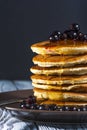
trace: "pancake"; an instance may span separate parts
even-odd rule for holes
[[[57,55],[36,55],[33,59],[34,64],[37,64],[38,66],[45,67],[51,67],[55,66],[59,67],[63,66],[61,67],[69,67],[77,65],[81,65],[81,64],[85,65],[87,62],[87,55],[83,55],[73,56],[65,56],[59,55],[61,56]]]
[[[72,92],[82,92],[87,93],[87,84],[81,84],[67,85],[60,85],[62,86],[58,85],[53,85],[43,84],[33,83],[32,81],[32,85],[33,87],[45,90],[55,90],[59,91]]]
[[[48,90],[50,91],[41,89],[34,88],[33,92],[34,90],[34,97],[35,95],[37,99],[41,99],[41,98],[45,100],[46,99],[56,101],[76,101],[74,102],[78,101],[76,102],[83,101],[87,101],[87,93],[80,93],[68,92],[54,91]]]
[[[83,106],[87,105],[87,102],[62,102],[58,101],[46,100],[47,101],[42,101],[41,104],[49,105],[54,104],[58,105],[59,106]]]
[[[46,41],[40,42],[32,45],[31,47],[32,51],[37,53],[38,54],[43,54],[41,55],[45,54],[49,54],[53,55],[57,54],[62,55],[74,55],[83,54],[87,54],[87,42],[86,41],[84,42],[80,41],[68,40],[62,40],[54,42]]]
[[[74,84],[87,83],[87,75],[79,76],[61,76],[63,77],[59,76],[53,76],[39,75],[32,75],[31,78],[32,82],[36,83],[45,84],[52,84],[56,85],[69,84]]]
[[[32,73],[37,74],[51,75],[83,75],[87,74],[87,66],[85,67],[81,66],[83,67],[76,67],[70,68],[66,68],[52,67],[42,67],[38,66],[34,66],[30,69]]]

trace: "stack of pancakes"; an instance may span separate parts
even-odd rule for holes
[[[34,87],[33,92],[34,90],[34,93],[35,97],[36,95],[37,101],[41,101],[41,103],[46,104],[69,105],[87,105],[87,42],[78,41],[70,40],[60,40],[55,42],[47,41],[40,42],[32,45],[31,48],[33,52],[37,53],[37,55],[33,58],[33,62],[35,65],[30,69],[33,74],[31,77],[32,83],[32,84]]]

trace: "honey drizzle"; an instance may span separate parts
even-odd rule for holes
[[[59,75],[60,81],[61,79],[61,85],[60,83],[61,87],[61,95],[62,99],[61,99],[64,104],[65,107],[64,95],[63,88],[63,79],[62,78],[63,72],[64,60],[64,55],[65,54],[61,53],[62,62],[63,64],[60,66],[61,72]],[[66,40],[64,43],[67,44]]]
[[[63,91],[62,86],[63,88],[63,81],[62,77],[63,73],[63,63],[60,67],[60,71],[61,70],[59,74],[60,83],[59,84],[61,87],[61,101],[63,101],[64,99],[63,93],[62,89]],[[64,64],[64,56],[65,55],[61,54],[62,61]],[[65,101],[64,101],[64,105],[65,105]]]
[[[77,46],[76,45],[76,41],[74,39],[73,44],[74,42],[73,47]],[[72,83],[71,81],[72,85],[74,85],[74,82],[72,78]]]
[[[61,95],[62,101],[64,104],[65,107],[66,101],[64,99],[63,84],[63,79],[62,78],[63,72],[63,68],[65,67],[63,67],[65,62],[64,58],[65,60],[64,56],[65,57],[63,53],[61,54],[62,62],[63,63],[60,67],[61,71],[59,74],[59,77],[61,81],[60,83],[61,87]],[[73,46],[77,45],[75,44],[75,42],[76,44],[75,40]],[[66,40],[65,43],[66,44],[67,44]],[[73,84],[74,84],[73,80],[72,83]]]

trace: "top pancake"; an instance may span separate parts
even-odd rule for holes
[[[54,42],[46,41],[40,42],[32,45],[31,47],[32,51],[38,54],[47,54],[56,55],[54,54],[63,55],[74,55],[83,54],[87,54],[87,42],[78,41],[70,40],[62,40]]]

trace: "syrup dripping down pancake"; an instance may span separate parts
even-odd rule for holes
[[[41,99],[41,98],[45,100],[46,99],[56,101],[73,101],[71,102],[76,101],[74,102],[85,101],[86,103],[87,99],[87,93],[81,93],[67,92],[56,91],[46,90],[35,88],[34,88],[33,92],[34,90],[34,96],[38,97],[37,98],[37,99]]]
[[[55,66],[59,67],[63,66],[61,67],[69,67],[78,65],[82,65],[80,64],[85,65],[87,62],[87,55],[83,55],[73,56],[65,56],[59,55],[61,56],[57,55],[36,55],[33,59],[34,64],[37,64],[38,66],[45,67],[51,67]]]
[[[80,93],[78,92],[83,93],[87,93],[87,84],[80,84],[66,85],[53,85],[49,84],[51,85],[47,84],[40,84],[32,82],[32,86],[35,88],[46,90],[50,90],[53,91],[51,90],[60,91],[65,92],[63,91],[68,92],[75,92]]]
[[[32,45],[31,47],[32,51],[37,53],[38,54],[43,54],[41,55],[45,54],[49,54],[53,55],[57,54],[62,55],[74,55],[83,54],[87,54],[87,42],[83,41],[85,42],[81,41],[67,40],[62,40],[54,42],[46,41],[40,42]]]
[[[86,106],[87,104],[87,102],[69,102],[57,101],[47,100],[43,100],[45,101],[41,101],[41,104],[48,105],[49,105],[53,104],[51,105],[55,104],[59,106]]]
[[[63,77],[59,76],[53,76],[39,75],[32,75],[31,78],[32,82],[36,83],[45,84],[50,84],[57,85],[70,84],[74,84],[87,83],[87,75],[77,76],[61,76]]]
[[[36,74],[40,74],[41,76],[41,74],[48,75],[83,75],[87,74],[87,66],[78,67],[66,68],[52,67],[42,67],[38,66],[34,66],[30,69],[32,73]]]

